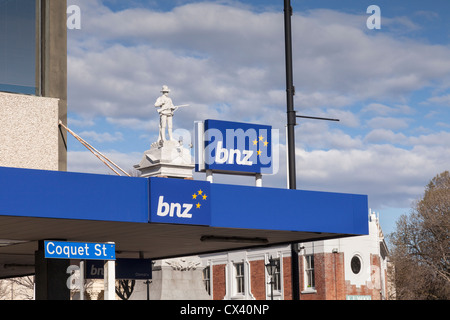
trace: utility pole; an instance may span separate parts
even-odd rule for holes
[[[289,0],[284,0],[284,15],[285,37],[286,80],[287,102],[287,136],[288,158],[288,181],[289,189],[296,189],[296,171],[295,162],[296,158],[295,153],[295,137],[296,115],[294,108],[294,102],[295,88],[293,84],[292,50],[292,35],[291,24],[292,8]],[[297,244],[292,242],[291,247],[291,266],[292,288],[292,300],[299,300],[299,274],[298,255]]]
[[[290,4],[290,0],[284,0],[285,31],[285,42],[286,64],[287,110],[287,135],[288,155],[289,177],[289,189],[296,189],[296,178],[295,155],[295,137],[296,115],[294,108],[294,102],[295,88],[293,84],[293,74],[292,51],[292,37],[291,24],[292,8]]]
[[[296,165],[295,142],[295,134],[296,118],[302,118],[319,120],[338,121],[338,119],[322,118],[296,115],[296,112],[294,108],[294,102],[295,88],[293,82],[292,42],[292,36],[291,19],[293,12],[291,5],[290,0],[284,0],[284,15],[285,37],[286,81],[287,103],[287,133],[288,163],[288,183],[289,189],[296,189]],[[291,243],[291,270],[292,292],[292,300],[300,300],[299,275],[299,266],[298,243]]]

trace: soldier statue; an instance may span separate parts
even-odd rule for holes
[[[156,100],[155,107],[159,109],[157,110],[160,116],[159,135],[158,144],[162,145],[166,139],[165,132],[167,127],[169,141],[173,141],[173,134],[172,136],[173,128],[173,117],[174,113],[178,108],[188,106],[186,105],[178,106],[174,106],[172,100],[169,96],[170,90],[168,86],[164,85],[161,91],[162,95]]]

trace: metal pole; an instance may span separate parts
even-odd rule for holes
[[[295,137],[296,115],[294,108],[294,99],[295,89],[293,83],[292,51],[291,18],[292,12],[292,8],[290,4],[290,0],[284,0],[285,31],[285,42],[286,64],[287,108],[287,136],[288,154],[289,176],[289,189],[296,189],[296,178],[295,155]]]
[[[299,263],[298,261],[299,257],[296,243],[292,243],[291,246],[291,264],[292,276],[291,274],[292,280],[292,300],[300,300],[299,276]]]
[[[294,99],[295,89],[293,83],[292,51],[292,37],[291,24],[292,8],[289,0],[284,0],[284,14],[285,36],[286,71],[287,101],[287,136],[288,158],[288,175],[289,189],[296,189],[295,142],[296,113],[294,109]],[[299,300],[299,277],[298,254],[296,247],[298,245],[292,242],[291,247],[291,266],[292,288],[292,300]]]
[[[273,300],[273,287],[274,289],[273,275],[271,277],[271,283],[270,281],[271,285],[271,300]]]
[[[319,120],[335,121],[339,122],[340,121],[339,119],[329,118],[318,117],[304,116],[298,115],[295,117],[300,118],[312,119]]]

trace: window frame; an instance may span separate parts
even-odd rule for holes
[[[240,295],[244,296],[246,294],[245,281],[245,266],[244,262],[235,262],[237,263],[233,263],[234,279],[234,284],[233,293],[236,295]]]
[[[203,283],[205,287],[206,292],[210,295],[211,295],[211,266],[209,265],[205,267],[202,272],[202,277]]]
[[[273,286],[274,292],[281,292],[282,288],[281,277],[281,268],[282,268],[281,264],[281,260],[280,258],[276,258],[273,260],[277,260],[279,268],[277,268],[274,275],[273,276],[273,280],[274,284]],[[269,277],[270,279],[270,274]]]
[[[308,255],[304,255],[304,285],[305,291],[315,291],[316,287],[315,286],[315,273],[314,258],[314,254],[310,254]]]

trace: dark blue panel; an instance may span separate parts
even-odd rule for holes
[[[7,168],[0,168],[0,215],[6,215],[32,217],[110,221],[148,223],[148,179],[101,175],[47,171]]]
[[[150,178],[150,222],[178,224],[204,225],[209,226],[211,219],[211,213],[210,206],[212,199],[210,193],[210,183],[203,181],[196,181],[179,179],[157,178]]]
[[[143,280],[152,279],[152,260],[148,259],[128,259],[120,258],[116,260],[115,267],[116,275],[116,279],[128,279]],[[95,260],[87,260],[85,266],[86,271],[85,275],[86,279],[104,279],[104,262]]]
[[[361,195],[332,193],[283,189],[251,187],[211,184],[211,194],[214,200],[212,204],[212,226],[219,227],[270,230],[302,231],[309,232],[339,233],[356,234],[368,234],[368,213],[367,196]]]
[[[205,169],[218,172],[263,173],[267,174],[272,172],[272,126],[215,120],[206,120],[204,124],[204,130],[205,148],[202,152],[204,153]]]

